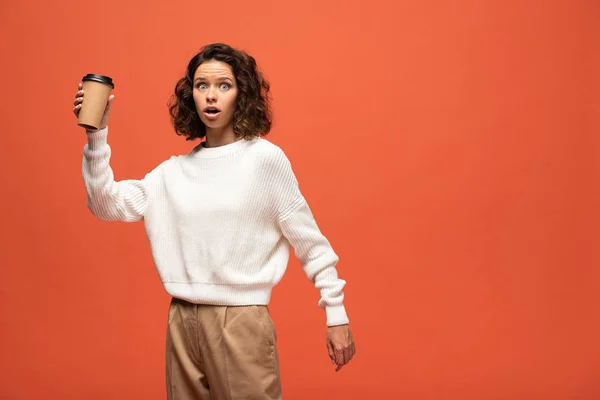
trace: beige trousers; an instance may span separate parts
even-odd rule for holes
[[[276,331],[267,306],[222,306],[200,305],[173,298],[169,310],[167,337],[166,364],[167,400],[235,400],[239,399],[258,400],[282,399],[278,354],[276,346]]]

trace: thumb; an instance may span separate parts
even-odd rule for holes
[[[107,103],[107,105],[105,109],[105,115],[107,115],[109,114],[112,107],[112,105],[114,101],[114,95],[111,95],[108,100]]]

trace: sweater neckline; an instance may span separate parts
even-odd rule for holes
[[[214,147],[205,147],[205,142],[201,143],[193,149],[192,155],[196,158],[216,158],[226,156],[231,154],[237,151],[247,147],[255,138],[248,140],[241,138],[232,143],[220,146]]]

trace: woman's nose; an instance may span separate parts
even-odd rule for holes
[[[206,97],[207,101],[215,101],[216,99],[216,91],[213,87],[209,87],[209,88],[206,93]]]

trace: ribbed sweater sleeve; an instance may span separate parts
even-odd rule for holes
[[[284,235],[293,247],[306,275],[320,292],[321,296],[319,307],[324,308],[327,316],[327,325],[332,326],[345,324],[349,322],[343,303],[344,297],[343,288],[346,282],[338,277],[336,266],[339,259],[325,236],[321,233],[309,206],[299,189],[299,185],[288,159],[282,151],[277,151],[273,166],[277,172],[273,174],[277,193],[278,222]]]
[[[86,192],[86,204],[93,214],[101,220],[110,221],[135,222],[142,219],[148,202],[150,193],[149,184],[153,176],[159,174],[159,168],[155,169],[142,180],[131,180],[115,181],[113,171],[110,166],[111,149],[107,142],[108,127],[96,132],[87,132],[88,142],[84,147],[84,152],[82,164],[82,171]]]

